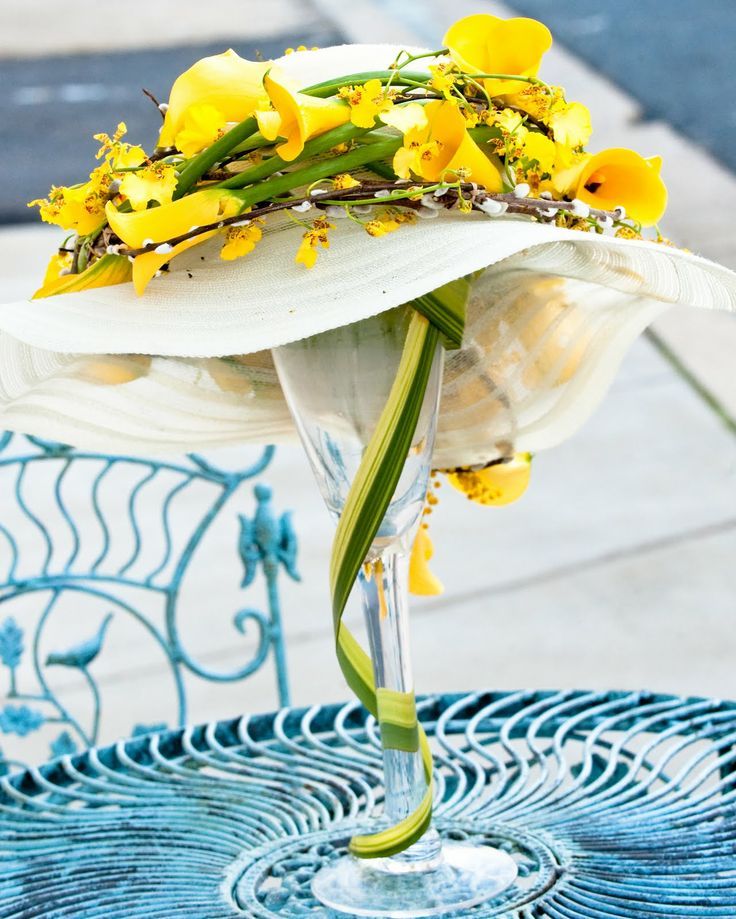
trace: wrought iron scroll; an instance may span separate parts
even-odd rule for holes
[[[53,724],[53,738],[42,752],[36,742],[35,758],[72,753],[98,743],[105,707],[95,663],[105,647],[117,617],[133,619],[165,663],[173,696],[173,710],[168,723],[126,725],[127,734],[185,724],[188,716],[187,683],[195,678],[223,683],[242,681],[273,660],[279,704],[290,703],[279,590],[280,570],[299,581],[296,565],[297,541],[289,512],[279,515],[273,509],[271,488],[259,482],[253,490],[255,510],[243,484],[261,474],[271,462],[275,448],[267,446],[251,465],[231,472],[194,453],[175,462],[83,452],[58,443],[6,433],[0,436],[0,681],[0,694],[0,775],[30,759],[24,752],[15,759],[15,749]],[[231,514],[238,524],[233,556],[242,569],[242,590],[261,580],[265,599],[261,608],[246,606],[230,614],[234,645],[245,633],[256,638],[248,659],[225,671],[203,661],[187,643],[180,624],[182,583],[195,567],[203,540],[224,514]],[[64,644],[58,625],[50,632],[61,603],[70,599],[93,606],[85,638]],[[86,686],[84,712],[76,711],[49,677],[64,667],[68,672],[65,686]],[[183,523],[176,516],[177,504],[196,488],[198,516]],[[75,476],[74,493],[83,507],[70,507],[65,482]],[[106,490],[117,491],[118,508],[113,514],[103,499]],[[147,607],[161,608],[155,622]],[[51,651],[46,650],[50,633],[56,643]],[[120,533],[128,535],[122,554]],[[211,584],[215,603],[218,584]]]

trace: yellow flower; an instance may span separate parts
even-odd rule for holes
[[[415,217],[412,213],[394,209],[382,212],[374,218],[368,221],[364,226],[367,233],[374,237],[380,237],[394,231],[398,230],[402,224],[415,223]]]
[[[430,181],[438,181],[446,176],[457,175],[460,170],[464,171],[467,178],[494,192],[500,191],[502,186],[500,169],[478,146],[468,133],[466,120],[455,105],[446,101],[435,101],[424,106],[425,125],[418,127],[411,127],[405,132],[403,145],[396,153],[393,163],[394,170],[401,178],[410,178],[412,173]]]
[[[514,18],[506,20],[487,14],[478,14],[463,18],[450,27],[443,40],[453,60],[464,73],[499,73],[526,76],[536,76],[543,56],[552,45],[552,36],[546,26],[534,20],[525,18]],[[526,83],[511,80],[487,79],[483,83],[489,94],[495,96],[522,91]]]
[[[542,133],[535,131],[528,131],[524,139],[523,148],[523,155],[531,162],[537,162],[536,171],[541,174],[544,173],[551,173],[555,162],[556,154],[556,150],[555,143]]]
[[[391,109],[393,102],[379,79],[371,79],[362,85],[342,87],[338,95],[350,105],[350,121],[358,127],[369,128],[374,126],[376,118]]]
[[[230,226],[225,233],[226,241],[220,253],[220,257],[225,260],[233,260],[250,253],[262,237],[261,220],[255,219],[242,226]]]
[[[124,122],[120,122],[112,138],[104,132],[93,136],[101,145],[96,155],[96,159],[105,159],[111,170],[135,167],[141,165],[147,158],[144,150],[139,146],[123,142],[120,140],[127,132],[127,127]]]
[[[562,145],[574,148],[584,146],[589,140],[592,133],[591,117],[588,108],[579,101],[567,104],[564,103],[552,110],[548,122],[553,134],[554,140]]]
[[[115,255],[105,255],[87,267],[84,271],[77,274],[70,274],[60,275],[55,278],[49,277],[48,270],[43,285],[34,294],[32,299],[41,299],[49,296],[124,283],[131,279],[131,266],[127,258]]]
[[[524,116],[520,113],[511,109],[507,108],[496,113],[493,117],[492,124],[497,125],[503,133],[508,135],[517,134],[521,137],[525,135],[528,129],[523,124]]]
[[[419,529],[413,545],[410,560],[409,583],[409,590],[412,594],[421,596],[438,595],[443,593],[444,589],[443,585],[430,569],[428,563],[433,556],[434,552],[432,541],[428,533],[426,524],[422,524]]]
[[[106,209],[108,221],[113,231],[129,248],[138,249],[153,243],[158,243],[157,250],[135,256],[132,275],[136,291],[140,296],[152,278],[161,267],[177,255],[213,236],[217,231],[211,230],[172,246],[165,241],[187,233],[194,227],[212,224],[225,217],[233,216],[239,212],[241,202],[237,193],[211,187],[184,197],[171,203],[145,210],[128,213],[120,213],[111,202]]]
[[[350,118],[350,108],[342,102],[314,97],[296,91],[288,86],[284,77],[272,69],[263,82],[274,111],[259,110],[255,114],[261,132],[267,140],[272,141],[281,136],[285,141],[276,147],[276,151],[285,161],[291,161],[301,154],[305,144],[308,140],[347,122]]]
[[[428,68],[432,76],[428,83],[429,86],[449,100],[458,98],[452,95],[452,90],[458,78],[458,74],[453,64],[449,63],[442,63],[435,65],[430,65]]]
[[[187,157],[193,156],[205,148],[210,146],[225,133],[227,121],[220,109],[208,103],[194,104],[186,111],[182,120],[182,128],[177,132],[175,142],[178,149]]]
[[[539,191],[551,191],[556,197],[575,197],[580,177],[587,163],[591,158],[590,154],[572,152],[569,148],[556,144],[556,156],[551,179],[540,184]]]
[[[303,237],[295,259],[295,263],[300,263],[304,265],[308,268],[312,268],[316,262],[318,251],[320,245],[324,248],[329,248],[329,244],[328,231],[335,228],[325,217],[319,217],[314,220],[311,228],[306,231]]]
[[[239,122],[253,114],[258,106],[267,100],[263,85],[263,77],[271,65],[267,62],[252,62],[242,58],[231,49],[221,54],[203,58],[178,77],[172,87],[159,141],[160,147],[178,146],[178,134],[185,126],[186,113],[194,106],[209,105],[219,112],[222,123]]]
[[[129,200],[132,207],[135,211],[145,209],[151,200],[162,205],[171,202],[178,180],[178,174],[174,166],[169,165],[159,162],[154,162],[140,171],[126,173],[120,181],[119,192]]]
[[[623,205],[628,216],[646,226],[654,225],[660,220],[665,211],[667,203],[667,189],[660,176],[661,160],[658,156],[646,159],[634,151],[624,148],[612,148],[597,153],[587,160],[578,180],[576,197],[594,207],[609,210]]]
[[[465,494],[471,500],[484,505],[502,506],[512,503],[522,496],[528,487],[531,468],[531,453],[516,454],[513,459],[492,465],[477,471],[465,470],[448,474],[448,480],[452,486]]]
[[[335,190],[347,190],[351,188],[358,187],[361,183],[355,179],[350,175],[346,173],[336,175],[332,179],[332,185]]]
[[[52,187],[47,198],[30,201],[28,206],[39,206],[42,220],[75,232],[83,236],[98,230],[104,222],[105,206],[110,196],[110,186],[118,174],[114,169],[127,168],[140,165],[147,159],[143,148],[120,142],[126,131],[126,125],[121,122],[112,138],[106,134],[93,135],[101,144],[95,158],[106,160],[91,172],[87,182],[68,187]]]
[[[82,236],[87,235],[98,229],[104,221],[105,213],[105,205],[108,199],[108,190],[112,177],[107,171],[103,172],[104,166],[92,172],[90,182],[70,187],[52,187],[47,199],[39,199],[29,202],[28,207],[37,206],[42,220],[59,226],[66,230],[73,231]]]

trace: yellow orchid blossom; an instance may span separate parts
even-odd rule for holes
[[[434,554],[434,548],[426,524],[422,523],[415,538],[410,556],[409,587],[410,593],[420,596],[441,595],[444,591],[443,585],[430,569],[428,564]]]
[[[232,226],[228,228],[225,234],[226,241],[220,253],[220,257],[224,260],[233,260],[250,253],[262,237],[262,220],[256,219],[242,226]]]
[[[523,143],[523,156],[530,161],[537,164],[536,169],[537,173],[552,173],[556,157],[556,147],[554,142],[544,134],[536,131],[527,131]]]
[[[403,212],[397,209],[383,211],[375,217],[364,224],[364,228],[368,234],[374,237],[380,237],[394,231],[398,230],[402,224],[415,223],[415,215],[409,212]]]
[[[548,28],[536,20],[525,18],[514,18],[505,20],[489,14],[477,14],[463,18],[450,27],[443,40],[453,60],[461,70],[467,73],[499,73],[523,76],[536,76],[543,56],[552,45],[552,36]],[[487,79],[483,81],[487,93],[494,96],[520,92],[526,84],[522,81]]]
[[[104,159],[112,171],[138,166],[146,160],[146,154],[142,147],[124,142],[120,139],[127,133],[127,126],[124,122],[120,122],[113,136],[103,133],[93,135],[93,139],[97,140],[101,145],[96,155],[96,160]]]
[[[529,484],[531,468],[531,453],[517,454],[510,460],[495,464],[476,471],[464,470],[447,474],[448,481],[453,487],[462,492],[471,500],[484,505],[503,506],[518,500],[525,492]]]
[[[500,167],[480,149],[468,133],[466,120],[455,105],[446,101],[434,101],[423,107],[424,125],[419,121],[414,122],[421,126],[410,127],[404,132],[404,144],[396,153],[393,164],[395,172],[402,178],[410,178],[412,173],[429,181],[437,181],[460,170],[465,170],[467,178],[483,186],[489,191],[498,192],[502,187]]]
[[[212,230],[172,246],[165,241],[181,235],[195,227],[212,224],[223,218],[237,215],[241,205],[240,196],[228,190],[212,187],[194,193],[171,203],[145,210],[122,214],[111,202],[107,204],[106,213],[111,228],[129,248],[138,249],[152,243],[160,243],[156,250],[136,256],[133,264],[132,275],[136,291],[140,296],[150,281],[161,267],[177,255],[213,236],[218,231]]]
[[[328,230],[334,229],[334,224],[330,223],[326,217],[318,217],[313,222],[311,227],[304,234],[294,262],[302,264],[308,268],[312,268],[316,262],[318,253],[318,247],[329,248]]]
[[[343,102],[309,96],[296,91],[290,87],[283,76],[272,70],[264,78],[264,85],[274,111],[258,110],[255,114],[261,132],[267,140],[272,141],[280,137],[285,141],[276,147],[276,152],[287,162],[299,156],[308,140],[349,121],[351,116],[351,108]]]
[[[587,159],[578,180],[576,197],[594,207],[609,210],[619,206],[624,207],[628,216],[646,226],[654,225],[661,219],[667,207],[667,189],[660,175],[661,161],[659,157],[645,158],[634,151],[624,148],[612,148],[600,152]]]
[[[47,198],[34,200],[28,203],[29,207],[38,206],[41,219],[45,222],[57,225],[66,230],[74,231],[81,236],[89,234],[101,226],[105,218],[105,205],[108,199],[108,191],[113,177],[106,166],[102,166],[92,171],[89,182],[71,187],[52,187]]]
[[[393,107],[393,102],[379,79],[370,79],[364,85],[342,87],[339,92],[339,97],[347,102],[350,107],[350,121],[358,127],[369,128],[374,126],[376,118],[382,115]]]
[[[573,148],[584,146],[590,139],[592,132],[591,116],[588,108],[580,102],[562,103],[551,110],[548,120],[555,141],[565,146]]]
[[[58,275],[54,278],[48,270],[43,285],[34,294],[32,299],[39,299],[60,294],[113,285],[128,282],[131,278],[131,265],[127,258],[114,255],[106,255],[93,263],[82,272],[75,274]]]
[[[120,181],[119,192],[129,200],[132,207],[136,211],[145,209],[151,200],[162,205],[171,202],[178,180],[178,174],[174,166],[155,161],[140,171],[125,173]]]
[[[178,134],[185,126],[186,115],[193,106],[210,106],[218,111],[223,123],[239,122],[253,114],[258,106],[267,102],[267,96],[263,86],[263,79],[270,66],[269,62],[253,62],[242,58],[231,49],[221,54],[203,58],[178,77],[172,87],[163,126],[159,138],[159,145],[163,147],[178,146]]]

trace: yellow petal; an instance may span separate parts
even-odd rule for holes
[[[586,106],[578,102],[573,102],[562,107],[550,115],[549,124],[553,132],[554,140],[559,143],[571,147],[584,146],[589,140],[592,133],[592,128],[590,112]]]
[[[233,216],[239,212],[241,202],[237,194],[216,188],[209,188],[184,197],[174,202],[142,211],[121,214],[110,202],[106,210],[109,224],[113,231],[132,249],[139,249],[151,243],[162,243],[188,232],[194,227],[210,225],[223,217]],[[182,252],[210,238],[217,230],[213,230],[198,235],[162,252],[149,252],[136,256],[133,268],[133,279],[138,295],[142,294],[148,283],[162,266]]]
[[[548,28],[536,20],[525,18],[514,18],[506,20],[487,14],[476,14],[461,19],[449,29],[443,40],[452,58],[461,70],[468,73],[499,73],[526,76],[536,76],[543,56],[552,45],[552,37]],[[494,96],[517,92],[523,89],[526,84],[520,81],[488,79],[483,81],[487,91]]]
[[[535,131],[528,131],[524,139],[523,154],[531,161],[537,161],[540,173],[551,173],[555,162],[556,154],[556,150],[555,143],[543,134]]]
[[[469,470],[448,474],[447,478],[451,485],[465,494],[471,500],[484,505],[501,506],[510,504],[522,496],[528,487],[531,468],[531,454],[518,454],[510,461],[496,464],[477,471]]]
[[[216,141],[226,129],[227,119],[223,112],[214,105],[207,103],[194,104],[185,112],[181,128],[175,133],[174,144],[185,156],[190,157],[195,155]]]
[[[254,113],[259,104],[265,103],[267,99],[263,86],[263,78],[271,64],[267,62],[254,62],[243,59],[232,49],[221,54],[201,59],[176,79],[171,90],[168,107],[159,140],[159,146],[173,146],[178,132],[182,129],[187,111],[194,105],[208,104],[217,109],[227,122],[240,122]]]
[[[50,296],[123,283],[131,279],[131,265],[126,257],[111,255],[105,255],[80,273],[64,275],[44,283],[34,294],[32,299],[40,299]]]
[[[264,80],[264,86],[275,111],[279,115],[278,136],[284,138],[284,142],[277,146],[276,151],[285,161],[291,161],[301,153],[307,141],[350,120],[350,108],[343,102],[313,97],[298,92],[289,86],[283,75],[271,69]],[[267,139],[274,139],[275,120],[262,110],[255,113],[261,131]]]
[[[579,178],[576,196],[594,207],[610,210],[620,205],[624,207],[628,216],[646,226],[654,225],[661,219],[667,207],[667,189],[659,174],[661,160],[658,156],[647,160],[634,151],[624,148],[612,148],[593,155],[587,161]]]
[[[128,199],[134,210],[141,210],[146,208],[151,200],[161,204],[169,203],[172,199],[178,180],[178,175],[175,167],[163,164],[155,164],[136,173],[126,173],[120,181],[120,193]]]
[[[424,106],[418,103],[409,103],[402,105],[397,105],[379,115],[380,120],[385,124],[394,128],[405,134],[412,130],[420,130],[427,127],[428,121]]]
[[[444,593],[444,588],[441,582],[430,569],[428,564],[434,553],[434,548],[426,527],[422,525],[419,529],[413,545],[410,560],[409,583],[409,590],[412,594],[421,596],[438,595]]]
[[[445,172],[453,172],[461,167],[469,170],[468,178],[485,187],[488,191],[497,192],[501,190],[502,184],[500,169],[480,148],[467,132],[466,121],[456,106],[449,102],[430,102],[426,107],[426,113],[430,126],[431,140],[438,143],[438,154],[428,159],[421,159],[420,171],[423,177],[431,181],[439,181]]]

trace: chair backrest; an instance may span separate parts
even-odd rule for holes
[[[297,544],[289,513],[275,515],[269,486],[245,484],[267,469],[275,450],[267,446],[248,467],[229,471],[194,453],[171,461],[83,452],[60,444],[6,433],[0,436],[0,674],[5,670],[5,697],[0,703],[0,771],[127,734],[186,723],[193,716],[187,705],[197,683],[232,684],[254,675],[272,657],[275,667],[279,704],[289,704],[289,695],[278,586],[281,567],[295,580]],[[244,588],[261,592],[256,606],[240,606]],[[105,729],[106,700],[115,717],[111,732]]]

